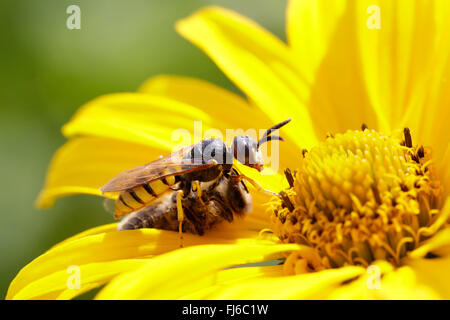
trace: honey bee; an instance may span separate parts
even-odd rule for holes
[[[292,120],[288,119],[267,130],[258,142],[248,135],[235,136],[231,148],[219,139],[206,139],[196,144],[181,149],[147,164],[121,172],[100,189],[103,193],[112,192],[121,192],[115,203],[114,214],[116,219],[132,213],[129,217],[125,217],[118,226],[119,230],[147,227],[153,227],[162,229],[182,231],[200,234],[213,225],[224,220],[233,221],[233,214],[242,215],[251,208],[251,197],[243,180],[247,181],[259,190],[273,194],[273,192],[264,189],[251,179],[239,173],[233,165],[234,159],[243,164],[259,171],[263,170],[262,156],[259,148],[263,143],[273,140],[284,141],[282,137],[271,134]]]

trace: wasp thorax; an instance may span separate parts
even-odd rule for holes
[[[233,164],[233,154],[224,142],[218,139],[205,139],[199,143],[195,144],[188,155],[186,155],[186,159],[185,163],[188,163],[188,161],[195,163],[201,163],[205,164],[213,160],[220,164]]]
[[[441,213],[440,206],[440,184],[434,177],[428,150],[412,146],[410,132],[405,130],[405,139],[398,139],[384,135],[372,130],[365,129],[364,131],[353,131],[328,137],[326,141],[306,152],[298,170],[292,175],[288,174],[291,188],[284,191],[272,207],[271,214],[275,232],[283,242],[294,242],[304,244],[314,249],[316,253],[314,261],[302,261],[301,254],[295,272],[299,273],[316,269],[358,264],[367,266],[375,260],[382,259],[398,265],[406,254],[432,235],[439,227]]]

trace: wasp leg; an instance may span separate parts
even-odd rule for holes
[[[193,181],[192,191],[193,190],[196,194],[196,198],[201,199],[202,193],[202,191],[200,186],[200,182],[197,180]]]
[[[177,205],[177,217],[179,224],[180,245],[181,249],[183,246],[183,241],[182,224],[184,220],[184,213],[182,203],[181,201],[184,193],[182,192],[184,191],[181,190],[177,191],[176,199]]]
[[[252,179],[242,174],[238,174],[240,175],[233,175],[230,177],[236,181],[237,182],[241,182],[239,181],[244,180],[250,183],[257,191],[265,193],[272,196],[277,196],[277,197],[281,196],[277,193],[263,188],[262,186]]]
[[[195,192],[196,196],[196,198],[204,207],[205,205],[204,201],[203,203],[202,195],[202,191],[200,183],[198,180],[194,180],[192,186],[192,191]]]
[[[196,193],[196,198],[199,202],[201,204],[202,210],[202,215],[204,218],[204,225],[209,225],[209,218],[208,209],[202,197],[202,191],[200,183],[197,179],[196,181],[193,181],[192,190],[192,191]],[[208,194],[206,194],[206,197],[208,197]],[[202,235],[203,233],[203,229],[201,233]],[[209,201],[208,198],[207,201]]]

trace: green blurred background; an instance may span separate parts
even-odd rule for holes
[[[112,221],[112,216],[104,211],[101,198],[79,195],[58,200],[52,209],[38,211],[34,206],[34,202],[44,182],[46,170],[53,154],[65,141],[59,130],[82,104],[102,94],[116,92],[133,91],[149,77],[159,74],[181,74],[205,79],[237,92],[235,88],[212,62],[200,51],[177,34],[174,29],[174,22],[201,7],[213,4],[232,9],[253,19],[284,40],[284,29],[286,1],[276,0],[224,0],[220,1],[152,0],[115,1],[111,0],[70,1],[54,0],[1,0],[0,5],[0,98],[0,170],[2,181],[0,189],[2,220],[0,224],[0,256],[1,260],[0,297],[4,297],[10,282],[21,268],[56,243],[83,230]],[[81,30],[68,30],[66,26],[66,8],[73,4],[79,5],[81,10]]]

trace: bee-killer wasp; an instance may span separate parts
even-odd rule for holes
[[[119,196],[115,203],[114,216],[118,218],[133,213],[118,225],[118,230],[151,227],[172,230],[176,230],[174,220],[175,208],[179,232],[185,231],[202,235],[205,229],[223,220],[232,221],[233,213],[240,214],[247,212],[251,206],[251,198],[243,180],[247,180],[259,190],[275,194],[263,189],[253,180],[237,172],[233,165],[234,159],[245,165],[260,171],[263,169],[262,156],[259,148],[263,143],[273,140],[284,140],[280,136],[270,135],[275,131],[287,124],[292,119],[288,119],[272,127],[265,132],[258,142],[248,135],[241,135],[234,138],[232,146],[228,147],[224,142],[218,139],[206,139],[196,144],[184,148],[147,164],[121,172],[100,189],[103,193],[112,192],[120,192]],[[172,193],[164,194],[171,189]],[[216,215],[220,216],[212,219]],[[185,217],[187,221],[183,223]]]

